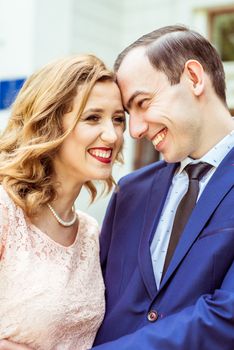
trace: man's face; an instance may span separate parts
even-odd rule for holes
[[[129,52],[121,64],[117,74],[117,80],[122,94],[124,106],[129,114],[130,118],[130,132],[131,136],[137,139],[144,137],[150,140],[157,151],[161,152],[164,158],[168,162],[175,162],[180,161],[188,156],[195,158],[199,158],[202,154],[203,150],[201,141],[202,131],[202,114],[199,108],[198,102],[191,89],[191,82],[188,75],[184,72],[181,77],[180,83],[172,86],[164,73],[157,71],[151,64],[145,54],[145,48],[139,47]]]

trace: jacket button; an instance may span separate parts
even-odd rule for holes
[[[158,312],[154,310],[150,310],[152,311],[149,311],[147,317],[148,321],[153,322],[155,322],[158,318]]]

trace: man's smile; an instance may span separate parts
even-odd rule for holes
[[[152,142],[154,146],[154,147],[158,146],[159,143],[164,139],[166,135],[168,130],[167,128],[164,128],[159,132],[152,138]]]

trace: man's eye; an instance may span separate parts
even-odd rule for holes
[[[139,101],[138,100],[137,104],[139,108],[144,108],[145,107],[147,102],[148,102],[148,99],[143,99]]]

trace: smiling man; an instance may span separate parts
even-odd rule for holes
[[[105,319],[96,338],[94,349],[106,350],[234,350],[234,344],[234,148],[234,123],[226,104],[224,71],[221,60],[213,46],[201,35],[182,26],[171,26],[161,28],[143,36],[124,50],[116,60],[115,67],[125,109],[129,113],[130,133],[136,139],[147,138],[154,148],[162,154],[164,160],[141,169],[121,179],[118,190],[113,196],[106,215],[101,237],[101,256],[106,288],[107,307]]]

